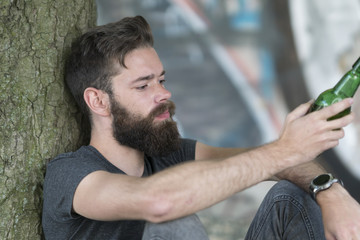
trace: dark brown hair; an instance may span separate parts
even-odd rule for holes
[[[127,68],[124,62],[127,54],[135,49],[143,47],[153,47],[153,38],[150,27],[144,18],[140,16],[128,17],[116,22],[96,27],[88,31],[77,39],[72,46],[70,55],[66,64],[65,73],[66,83],[75,99],[82,112],[89,118],[89,111],[83,96],[84,90],[89,87],[93,87],[104,91],[112,96],[111,78],[120,72],[120,67]]]

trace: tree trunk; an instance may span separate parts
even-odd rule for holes
[[[0,230],[0,239],[40,239],[42,235],[41,222],[42,196],[42,187],[46,162],[59,153],[75,149],[80,143],[82,132],[78,130],[81,123],[78,111],[64,85],[63,78],[64,57],[74,37],[78,36],[84,29],[95,25],[96,17],[96,8],[94,0],[84,0],[68,1],[62,0],[52,1],[30,0],[2,0],[0,4],[0,96]]]

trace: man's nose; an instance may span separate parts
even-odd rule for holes
[[[155,97],[155,101],[156,103],[160,103],[166,101],[171,98],[171,92],[164,87],[165,86],[160,85],[159,87],[158,85],[157,91]]]

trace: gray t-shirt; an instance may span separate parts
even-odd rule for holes
[[[92,146],[83,146],[75,152],[65,153],[58,156],[47,165],[46,174],[44,184],[44,198],[42,218],[42,223],[45,236],[46,239],[99,239],[103,240],[111,239],[124,240],[141,239],[144,229],[145,221],[139,220],[106,221],[97,221],[89,219],[77,214],[72,211],[72,205],[74,193],[78,185],[83,178],[94,171],[103,170],[113,173],[126,174],[108,161]],[[164,169],[169,167],[195,158],[195,149],[196,141],[188,139],[182,139],[182,144],[180,149],[166,157],[155,157],[145,156],[145,165],[143,177],[151,175]]]

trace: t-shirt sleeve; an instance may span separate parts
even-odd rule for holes
[[[180,158],[184,159],[184,161],[195,160],[196,142],[196,140],[190,139],[182,139],[182,146],[180,154],[181,154]]]
[[[47,167],[44,185],[44,214],[55,214],[55,216],[49,216],[54,219],[62,219],[60,220],[65,221],[79,217],[72,212],[72,204],[75,191],[82,179],[92,172],[99,170],[106,170],[100,165],[96,164],[96,162],[90,162],[82,157],[75,157],[66,156],[62,157],[58,157],[50,162]]]

